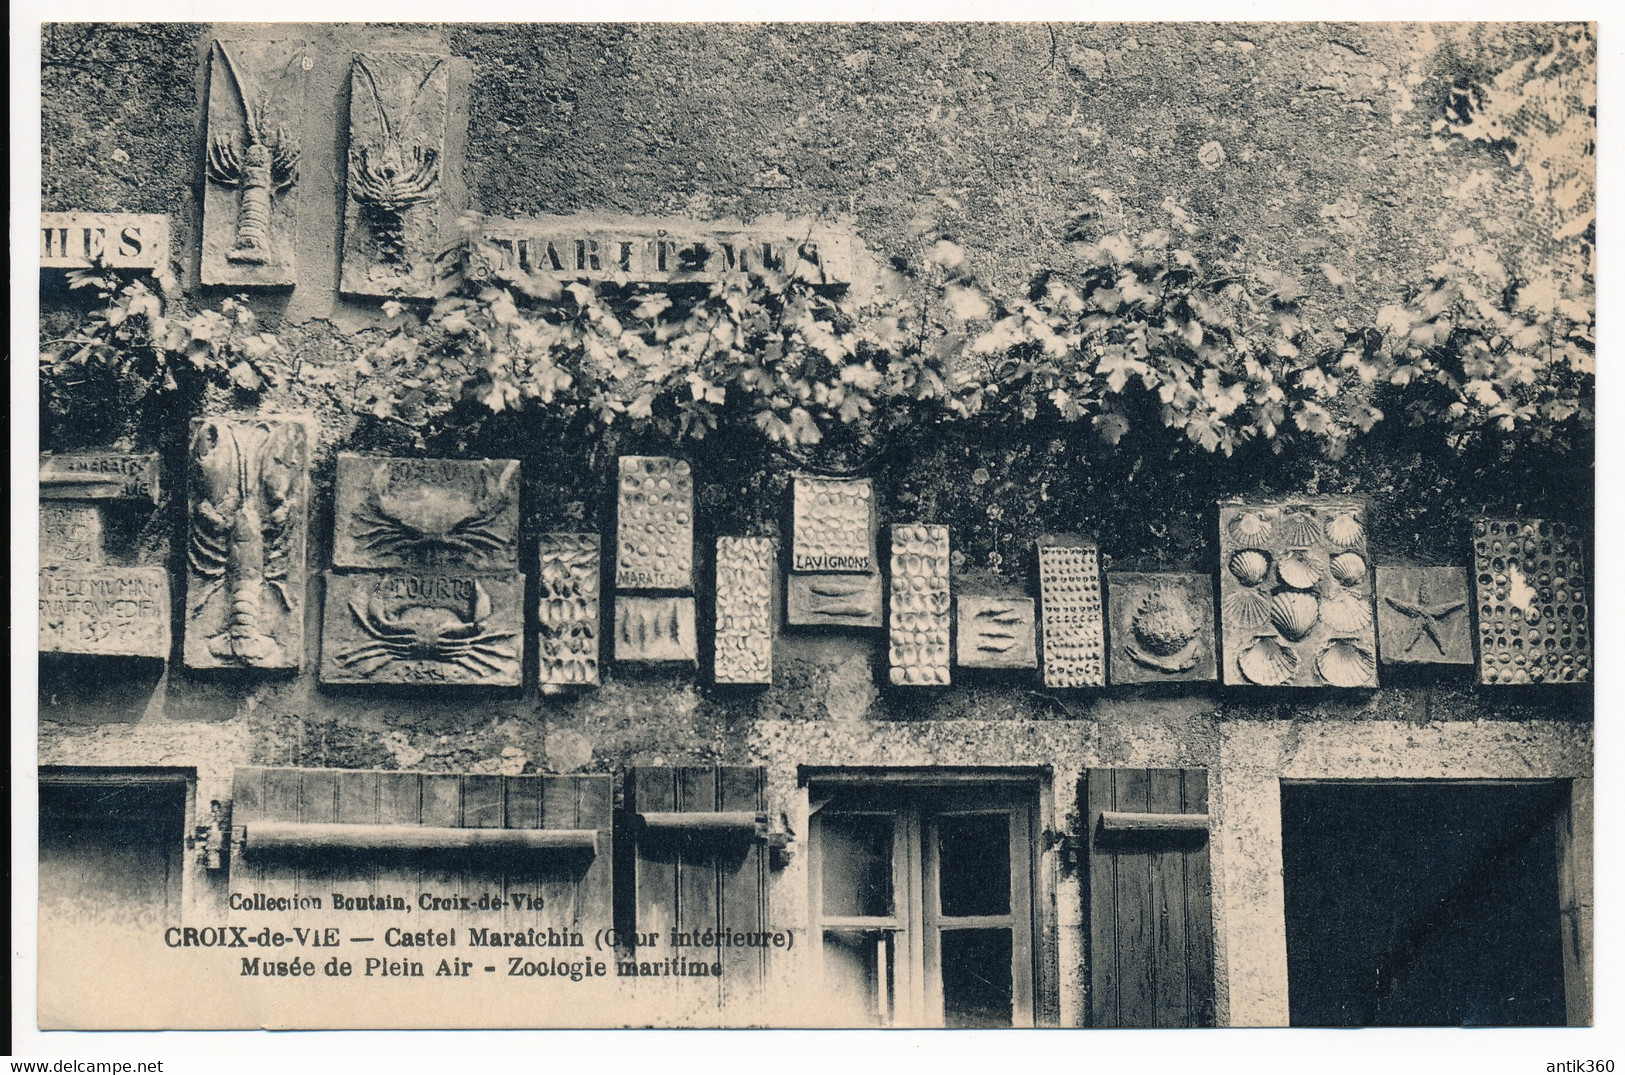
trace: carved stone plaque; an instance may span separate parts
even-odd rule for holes
[[[1113,684],[1214,681],[1217,677],[1212,577],[1203,574],[1109,572],[1106,577],[1109,624],[1109,677]]]
[[[1377,686],[1376,631],[1372,606],[1374,586],[1367,547],[1365,507],[1355,500],[1320,499],[1312,501],[1275,504],[1221,504],[1219,513],[1222,615],[1223,683],[1230,685],[1355,688]]]
[[[978,591],[962,585],[954,598],[957,616],[956,663],[965,668],[992,669],[1029,669],[1037,666],[1035,608],[1033,599],[1012,591]]]
[[[41,565],[97,565],[103,562],[102,528],[100,511],[96,506],[59,503],[42,503],[39,508],[39,548]]]
[[[471,237],[500,253],[503,268],[541,280],[616,279],[646,282],[703,282],[720,280],[730,272],[774,271],[813,284],[849,283],[856,274],[855,242],[850,234],[803,221],[780,227],[726,227],[673,219],[605,218],[576,215],[513,219],[483,218],[469,230]]]
[[[1480,679],[1484,684],[1589,682],[1592,675],[1592,648],[1582,535],[1577,529],[1562,523],[1535,519],[1480,519],[1474,523],[1474,594],[1478,614]]]
[[[162,270],[169,262],[169,219],[165,215],[67,212],[52,212],[41,214],[41,267],[49,269],[82,269],[104,264],[112,268]]]
[[[297,669],[302,666],[308,508],[309,433],[302,419],[267,417],[241,420],[210,418],[193,420],[189,453],[186,622],[183,653],[189,668]]]
[[[875,571],[876,517],[872,482],[868,479],[836,479],[797,475],[792,485],[793,505],[792,570],[796,572],[839,572],[870,573]]]
[[[877,628],[883,627],[883,598],[881,577],[878,572],[869,574],[791,574],[787,580],[786,621],[790,626],[817,627]]]
[[[1473,664],[1473,650],[1470,626],[1470,601],[1466,570],[1453,567],[1377,566],[1375,570],[1380,661],[1386,664]]]
[[[440,212],[444,199],[442,176],[445,134],[448,117],[448,58],[419,53],[380,52],[357,55],[351,68],[349,140],[341,290],[347,294],[426,298],[432,294],[433,260],[440,250]]]
[[[891,588],[889,604],[889,658],[891,683],[898,685],[946,685],[950,683],[950,599],[949,566],[950,548],[948,527],[938,525],[916,524],[891,527]]]
[[[388,568],[406,566],[451,566],[471,570],[511,570],[517,568],[520,466],[516,460],[467,460],[388,458],[340,454],[337,461],[333,566],[344,568]]]
[[[553,693],[563,688],[597,686],[600,681],[600,609],[601,567],[600,536],[595,533],[546,533],[539,536],[538,584],[539,596],[540,682],[543,693]]]
[[[625,456],[620,458],[617,510],[616,586],[621,589],[689,591],[692,586],[693,545],[693,482],[688,462],[664,457]]]
[[[58,499],[90,500],[113,499],[141,500],[156,504],[159,491],[159,462],[157,454],[133,454],[110,452],[76,452],[61,454],[40,454],[39,459],[40,498],[45,500]]]
[[[776,563],[776,542],[766,537],[726,537],[716,540],[716,619],[714,678],[717,683],[748,684],[771,684]]]
[[[170,650],[170,604],[167,572],[161,567],[100,567],[44,569],[39,573],[39,648],[41,652],[168,658]]]
[[[380,684],[520,686],[522,673],[524,576],[520,575],[406,569],[345,574],[328,572],[323,623],[321,681],[330,684]]]
[[[205,158],[205,186],[201,278],[205,285],[258,286],[292,286],[295,282],[295,271],[301,127],[309,59],[304,42],[216,40],[211,50]]]
[[[1038,545],[1041,608],[1043,677],[1046,686],[1054,688],[1101,687],[1105,682],[1105,655],[1102,594],[1097,549],[1093,543],[1057,538],[1043,538]]]
[[[691,596],[637,596],[621,595],[615,601],[614,656],[617,661],[656,663],[697,663],[698,655],[695,625],[695,602]]]

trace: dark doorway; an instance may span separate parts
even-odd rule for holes
[[[1567,809],[1567,784],[1559,782],[1291,783],[1282,786],[1283,861],[1291,1024],[1297,1026],[1563,1025],[1565,1014],[1557,862],[1557,817]]]

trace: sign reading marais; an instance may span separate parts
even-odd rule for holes
[[[166,265],[169,255],[169,221],[165,215],[67,212],[50,212],[41,214],[40,264],[42,268],[61,269],[91,268],[101,265],[113,268],[160,270]]]
[[[595,218],[533,217],[516,219],[486,218],[477,222],[471,234],[500,253],[504,267],[538,277],[569,280],[596,279],[649,282],[712,281],[729,272],[772,270],[815,284],[844,284],[853,281],[855,263],[853,238],[830,229],[788,224],[747,226],[640,220],[608,221]]]

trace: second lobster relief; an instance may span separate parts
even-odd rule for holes
[[[192,425],[188,462],[187,590],[184,659],[188,668],[201,669],[295,670],[302,666],[309,490],[310,432],[301,419],[268,417],[248,420],[196,419]]]
[[[443,171],[449,97],[449,60],[445,56],[415,53],[366,53],[355,57],[351,67],[350,121],[341,290],[348,294],[387,297],[429,297],[432,293],[435,259],[440,251],[441,210],[446,201]]]
[[[210,51],[201,278],[205,285],[258,286],[290,286],[295,283],[300,147],[298,135],[311,59],[303,42],[218,40]]]

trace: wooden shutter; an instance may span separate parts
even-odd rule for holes
[[[765,770],[757,766],[641,767],[627,775],[626,801],[635,840],[635,864],[630,904],[636,933],[661,935],[652,951],[639,950],[636,958],[655,960],[679,956],[722,964],[720,980],[689,979],[673,983],[677,1006],[696,1005],[709,989],[707,1001],[728,1010],[731,1022],[748,1020],[748,1007],[767,983],[771,948],[752,946],[672,947],[675,933],[762,933],[770,928],[767,848],[757,835],[755,819],[766,816]]]
[[[497,931],[580,931],[590,949],[593,932],[608,922],[611,905],[611,783],[607,776],[517,776],[278,768],[239,768],[234,779],[232,825],[244,841],[230,865],[233,902],[296,896],[320,898],[320,906],[292,908],[293,926],[341,925],[346,939],[370,937],[383,955],[383,931],[391,926],[410,931],[458,929],[458,946],[467,945],[469,927]],[[413,910],[335,911],[335,893],[350,898],[403,899]],[[452,901],[467,896],[476,906],[468,911],[424,909],[419,903],[420,893]],[[482,896],[503,900],[501,908],[477,906]],[[443,954],[429,947],[422,956]]]
[[[1090,769],[1085,778],[1090,936],[1090,1025],[1098,1027],[1210,1027],[1214,1021],[1213,936],[1207,814],[1207,772],[1197,769]]]

